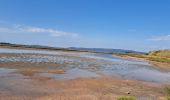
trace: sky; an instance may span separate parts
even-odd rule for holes
[[[100,48],[127,49],[132,50],[143,51],[147,51],[161,49],[170,49],[170,0],[0,0],[0,42],[5,42],[25,44],[42,45],[52,46],[59,47],[77,47]]]

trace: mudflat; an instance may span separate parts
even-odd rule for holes
[[[126,77],[122,78],[121,76],[114,74],[114,71],[109,74],[104,74],[109,72],[110,69],[106,70],[105,69],[118,65],[117,61],[114,62],[108,59],[104,59],[84,56],[77,54],[66,54],[58,55],[40,54],[8,53],[1,53],[0,56],[0,99],[5,100],[65,100],[116,100],[117,97],[122,95],[133,96],[139,99],[148,98],[152,100],[161,99],[165,97],[164,89],[163,88],[170,85],[167,81],[160,83],[161,82],[139,80],[134,78],[126,79]],[[106,73],[101,73],[104,71]]]
[[[23,100],[23,98],[27,100],[31,99],[44,100],[48,99],[57,100],[59,99],[64,100],[88,100],[86,99],[95,100],[112,100],[116,99],[117,96],[126,95],[134,96],[140,98],[144,97],[147,98],[159,98],[164,97],[164,93],[162,88],[161,85],[156,84],[152,83],[139,81],[121,80],[117,80],[110,78],[106,77],[98,78],[80,78],[69,80],[59,80],[53,79],[46,77],[34,76],[29,78],[24,76],[26,78],[21,79],[5,80],[1,79],[1,83],[0,88],[1,89],[0,98],[4,100],[17,98],[18,99]]]

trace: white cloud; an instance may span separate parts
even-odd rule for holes
[[[76,37],[79,35],[75,33],[72,33],[61,31],[54,29],[46,28],[36,27],[23,25],[17,24],[12,24],[14,25],[6,26],[7,27],[2,26],[2,28],[0,25],[0,32],[3,33],[47,33],[51,36],[55,37],[64,36],[72,37]]]
[[[150,38],[149,40],[156,41],[170,41],[170,35],[165,35],[167,36],[158,36]]]

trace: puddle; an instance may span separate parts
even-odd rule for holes
[[[10,69],[4,68],[0,68],[0,76],[7,75],[7,74],[17,71],[14,69]]]
[[[92,72],[84,70],[77,68],[73,68],[75,69],[72,69],[68,71],[64,74],[59,74],[45,73],[38,73],[34,76],[38,75],[36,76],[41,76],[53,78],[55,79],[66,80],[78,78],[87,78],[92,77],[96,77],[100,76]]]
[[[0,81],[2,84],[2,81],[15,80],[25,79],[24,78],[24,76],[16,73],[14,73],[18,70],[14,69],[2,68],[0,68]]]

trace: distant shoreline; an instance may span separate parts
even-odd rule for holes
[[[119,58],[129,59],[130,60],[147,60],[154,63],[166,64],[170,64],[170,59],[169,54],[170,56],[170,50],[167,50],[166,51],[166,52],[168,51],[168,53],[162,55],[164,55],[164,56],[159,56],[155,55],[157,52],[164,53],[165,51],[165,50],[164,50],[158,51],[154,51],[150,53],[130,52],[131,51],[127,52],[109,52],[107,51],[103,52],[95,50],[84,48],[85,49],[87,50],[83,50],[78,48],[71,47],[73,48],[66,48],[52,47],[37,45],[27,45],[17,44],[5,43],[1,43],[0,41],[0,48],[18,49],[33,50],[43,50],[58,51],[75,52],[82,52],[93,53],[110,54]],[[166,56],[167,57],[163,57],[165,56]],[[167,56],[165,55],[169,55]]]
[[[29,49],[34,50],[47,50],[56,51],[60,50],[65,51],[77,51],[75,50],[74,50],[63,48],[50,47],[44,46],[40,46],[36,45],[38,46],[32,45],[26,45],[18,44],[4,43],[0,43],[0,48],[4,48],[15,49],[25,49],[29,50],[27,49],[31,50]],[[83,51],[79,50],[79,52],[86,52],[88,51]]]
[[[78,48],[74,47],[66,48],[57,47],[53,47],[38,45],[30,45],[16,44],[8,43],[0,42],[0,48],[4,48],[19,49],[24,49],[39,50],[48,50],[57,51],[61,51],[76,52],[85,52],[96,53],[109,54],[113,54],[117,55],[122,54],[127,54],[131,53],[138,54],[147,54],[143,52],[139,52],[131,50],[116,49],[112,49],[96,48]]]

